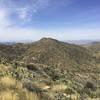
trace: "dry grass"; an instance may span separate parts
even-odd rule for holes
[[[0,79],[1,85],[3,88],[2,92],[1,90],[0,93],[0,100],[40,100],[38,95],[36,93],[30,92],[26,89],[22,88],[22,84],[18,81],[13,78],[9,77],[5,76],[7,77],[3,77]]]
[[[18,89],[22,88],[22,84],[18,81],[15,79],[14,78],[5,76],[6,77],[2,77],[0,80],[1,85],[6,88],[20,88]]]
[[[0,73],[4,74],[9,68],[9,67],[2,64],[0,64]]]
[[[0,100],[40,100],[39,97],[36,93],[32,93],[32,92],[27,91],[25,88],[24,92],[21,93],[22,94],[22,96],[19,94],[21,92],[17,93],[17,92],[13,92],[14,91],[8,90],[8,91],[2,91],[2,92],[0,92]],[[24,98],[21,97],[24,96]],[[24,93],[23,95],[22,93]]]
[[[1,92],[0,95],[0,100],[19,100],[18,96],[17,95],[19,94],[15,93],[12,93],[12,91],[3,91],[5,92]]]
[[[30,92],[25,89],[24,91],[26,99],[27,100],[40,100],[38,95],[36,93]]]
[[[68,87],[64,84],[59,84],[61,85],[54,85],[52,88],[53,91],[62,91],[66,89]]]
[[[15,88],[17,84],[17,81],[15,79],[8,77],[2,77],[0,81],[2,86],[6,88]]]

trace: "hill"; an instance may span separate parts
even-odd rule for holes
[[[34,63],[50,65],[59,66],[65,66],[65,67],[69,65],[78,64],[82,64],[87,63],[92,60],[92,52],[89,50],[80,46],[79,46],[72,44],[62,42],[49,38],[44,38],[36,42],[27,44],[22,44],[22,43],[11,45],[0,45],[0,50],[2,58],[6,58],[7,61],[20,61],[28,63]]]
[[[1,94],[3,94],[8,95],[6,94],[12,95],[12,91],[14,92],[13,93],[16,98],[15,100],[33,100],[33,98],[28,98],[35,95],[36,100],[83,100],[87,99],[94,100],[95,98],[99,100],[100,94],[99,88],[100,86],[100,66],[99,68],[100,63],[98,62],[97,64],[97,59],[95,59],[94,53],[95,52],[90,49],[80,46],[59,41],[54,39],[48,38],[44,38],[40,40],[32,43],[22,44],[24,43],[19,43],[11,45],[5,45],[1,44],[0,47],[0,82],[2,89],[1,87],[0,93],[0,97],[4,97]],[[23,97],[23,93],[25,94]],[[2,99],[5,100],[7,99]]]
[[[100,50],[100,42],[90,42],[92,43],[88,43],[81,46],[86,47],[93,50],[95,52],[99,52]]]

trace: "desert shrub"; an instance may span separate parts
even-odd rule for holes
[[[48,68],[44,68],[44,71],[51,77],[53,81],[59,80],[61,76],[61,75],[57,73],[53,67],[46,67]]]
[[[70,95],[69,100],[72,100],[72,94],[75,94],[75,92],[72,88],[68,87],[65,91],[66,94],[69,95]]]
[[[23,84],[23,88],[25,88],[30,91],[32,92],[41,93],[42,92],[40,88],[39,88],[34,84],[31,82],[24,82]]]
[[[59,78],[59,75],[55,74],[52,75],[52,80],[54,81],[59,80],[60,76]]]
[[[25,100],[33,100],[34,97],[31,96],[31,95],[34,95],[35,94],[36,98],[38,98],[38,99],[36,99],[36,100],[51,100],[51,98],[49,97],[49,95],[48,96],[46,94],[43,93],[43,91],[37,86],[34,83],[31,82],[24,82],[24,84],[23,84],[23,88],[26,88],[29,91],[29,94],[26,93],[27,96],[28,96],[28,98],[31,98],[31,99],[25,99]],[[39,99],[40,97],[41,99]],[[25,93],[24,93],[25,94]],[[31,96],[31,97],[30,96]],[[24,99],[23,100],[24,100]],[[35,99],[34,100],[35,100]]]
[[[13,67],[16,68],[20,65],[16,62],[15,62]]]
[[[18,91],[18,94],[19,100],[41,100],[38,98],[40,98],[36,93],[28,91],[27,89],[22,89]]]
[[[96,87],[92,82],[88,82],[86,83],[84,88],[89,88],[87,89],[95,90],[96,88]]]
[[[90,97],[93,98],[94,97],[94,93],[90,90],[92,89],[84,88],[83,91],[85,93]]]
[[[47,81],[49,80],[45,81],[45,84],[51,86],[53,85],[53,81]]]
[[[70,94],[68,95],[73,94],[75,93],[73,89],[72,88],[68,88],[65,90],[66,94]]]
[[[37,71],[38,71],[38,69],[35,65],[31,64],[28,64],[27,67],[28,70]]]

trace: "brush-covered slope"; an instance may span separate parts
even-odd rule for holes
[[[93,52],[94,55],[95,60],[96,58],[96,63],[100,63],[100,42],[90,42],[92,43],[88,43],[83,45],[82,46],[93,51],[94,53]]]
[[[73,44],[70,44],[62,42],[49,38],[44,38],[36,42],[28,44],[23,44],[7,45],[0,45],[0,53],[1,51],[0,55],[2,59],[3,58],[9,61],[20,61],[28,63],[36,63],[48,65],[60,66],[64,66],[65,67],[69,65],[79,64],[90,63],[88,62],[92,61],[92,52],[87,49],[83,47],[78,46]]]
[[[96,60],[94,57],[94,53],[89,49],[79,46],[72,44],[62,42],[54,39],[49,38],[45,38],[33,43],[25,44],[1,45],[0,46],[0,61],[1,59],[0,66],[0,100],[11,100],[15,98],[14,100],[33,100],[34,97],[34,100],[96,100],[94,99],[99,100],[100,96],[100,62],[96,63],[97,58]]]
[[[23,56],[22,57],[23,53],[27,50],[27,47],[23,44],[19,43],[19,44],[12,45],[8,45],[0,44],[0,58],[1,62],[10,62],[20,60]]]
[[[92,57],[92,52],[85,48],[75,45],[62,42],[49,38],[44,38],[34,43],[30,44],[30,46],[27,50],[23,58],[23,61],[28,62],[28,63],[31,62],[50,65],[60,66],[64,66],[76,64],[81,64],[86,63],[90,61]]]
[[[86,47],[93,50],[93,51],[98,52],[100,51],[100,42],[92,42],[90,43],[84,44],[83,47]]]

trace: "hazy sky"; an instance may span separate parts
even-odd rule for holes
[[[0,41],[7,41],[12,40],[10,41],[21,40],[37,40],[43,37],[50,37],[55,38],[61,40],[69,40],[94,39],[100,39],[100,0],[0,0]]]

